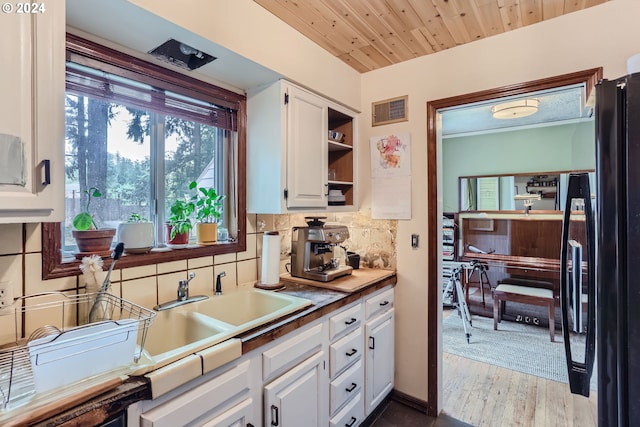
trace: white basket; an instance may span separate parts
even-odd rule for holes
[[[48,392],[110,371],[127,369],[136,363],[141,356],[148,327],[155,316],[155,312],[107,293],[99,297],[97,315],[91,316],[95,321],[88,323],[89,313],[100,293],[67,296],[63,293],[53,292],[18,298],[14,303],[14,309],[8,311],[16,316],[16,344],[0,349],[0,411],[27,402],[34,394]],[[21,325],[26,315],[46,320],[46,332],[29,339],[19,336],[17,325]]]

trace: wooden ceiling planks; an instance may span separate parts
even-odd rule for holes
[[[531,25],[542,21],[542,0],[519,0],[519,4],[520,8],[523,26]]]
[[[604,3],[610,0],[254,0],[254,1],[329,52],[361,73],[426,55],[529,25]]]
[[[564,13],[564,2],[559,2],[556,0],[542,0],[543,16],[543,20],[551,19],[559,16]]]

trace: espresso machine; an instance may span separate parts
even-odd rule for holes
[[[318,281],[327,282],[339,277],[352,274],[353,267],[340,265],[338,259],[333,256],[333,249],[349,238],[349,232],[347,226],[337,225],[325,225],[324,217],[305,217],[308,227],[293,227],[292,232],[291,255],[291,276],[304,278]]]

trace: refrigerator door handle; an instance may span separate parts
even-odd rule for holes
[[[566,202],[563,221],[560,263],[561,267],[560,278],[560,293],[563,335],[570,387],[572,394],[578,394],[588,397],[590,392],[590,383],[595,355],[595,229],[594,214],[592,208],[588,173],[571,173],[569,177]],[[572,200],[579,199],[583,201],[586,245],[587,277],[587,322],[585,348],[579,351],[584,354],[584,362],[576,361],[572,352],[569,322],[570,290],[568,280],[568,262],[569,232],[571,221]],[[582,258],[576,262],[578,270],[574,271],[576,275],[582,274],[583,270]],[[576,305],[581,308],[581,301]],[[575,263],[572,268],[576,268]]]

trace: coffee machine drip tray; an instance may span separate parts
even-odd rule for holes
[[[307,279],[319,281],[323,282],[327,282],[346,275],[351,275],[353,270],[352,266],[338,266],[338,267],[326,269],[321,272],[319,268],[312,270],[304,271],[300,274],[296,274],[296,276],[302,277]]]

